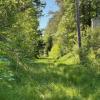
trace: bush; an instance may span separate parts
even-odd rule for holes
[[[51,58],[55,58],[56,59],[60,57],[61,55],[61,49],[59,44],[54,44],[54,46],[52,48],[50,53],[49,54],[50,59]]]

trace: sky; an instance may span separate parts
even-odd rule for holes
[[[59,8],[56,3],[55,0],[43,0],[46,2],[46,6],[43,10],[43,12],[44,16],[41,17],[39,21],[40,23],[40,27],[38,28],[43,29],[47,26],[47,25],[49,21],[49,20],[51,17],[51,16],[47,14],[51,11],[53,11],[54,12],[58,10]]]

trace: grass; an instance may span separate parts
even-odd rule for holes
[[[67,65],[66,63],[62,63],[58,61],[58,64],[56,60],[56,64],[54,63],[55,61],[51,59],[45,58],[46,59],[40,58],[42,59],[37,60],[33,63],[32,61],[28,72],[24,72],[19,70],[19,72],[13,72],[10,67],[7,67],[7,63],[2,62],[1,64],[0,62],[0,67],[1,67],[0,71],[3,70],[0,75],[2,74],[5,75],[5,74],[9,76],[10,77],[6,77],[6,78],[2,76],[4,78],[0,79],[0,100],[100,100],[100,73],[99,73],[91,67],[88,64],[88,67],[85,67],[85,66],[73,63]],[[12,78],[15,80],[10,80],[10,78]],[[96,70],[96,65],[95,68]]]

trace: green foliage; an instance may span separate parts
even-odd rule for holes
[[[38,18],[41,14],[41,4],[40,0],[1,0],[0,3],[0,100],[99,100],[100,98],[100,79],[99,81],[100,75],[100,37],[99,32],[100,34],[100,29],[91,29],[86,26],[90,25],[90,21],[92,17],[96,16],[97,12],[96,11],[96,2],[91,0],[85,1],[81,0],[80,4],[81,4],[80,10],[81,12],[81,23],[83,31],[82,32],[82,46],[81,50],[78,49],[77,42],[77,38],[75,18],[75,2],[70,0],[56,0],[60,8],[60,10],[54,14],[48,25],[47,29],[45,31],[44,38],[40,37],[38,27],[39,25]],[[48,56],[49,53],[49,58],[45,58],[33,59],[43,53],[45,51]],[[81,54],[82,63],[80,63],[79,54]],[[45,50],[43,52],[43,47]]]
[[[75,29],[76,31],[75,21],[74,14],[75,16],[75,11],[74,7],[75,7],[73,2],[69,0],[64,0],[66,1],[57,1],[60,7],[60,10],[58,12],[54,13],[54,15],[52,19],[50,20],[49,25],[53,26],[52,27],[48,26],[45,32],[45,34],[54,34],[52,35],[53,39],[53,46],[52,46],[53,48],[51,49],[50,56],[52,55],[53,56],[54,54],[55,58],[57,58],[65,54],[71,49],[72,49],[73,46],[76,42],[76,34]],[[60,47],[58,46],[57,48],[57,45],[61,45]],[[58,43],[61,42],[60,44]],[[58,48],[60,49],[57,49]],[[59,53],[56,53],[57,52]]]
[[[45,46],[44,51],[46,52],[44,52],[47,57],[48,55],[51,50],[53,43],[53,41],[52,36],[51,36],[47,34],[46,35],[45,37],[44,35],[44,42]]]
[[[38,15],[41,7],[40,3],[41,4],[39,0],[37,1],[25,0],[21,1],[9,0],[3,0],[5,1],[0,1],[1,6],[0,7],[0,12],[1,10],[0,17],[0,25],[3,27],[0,27],[0,39],[1,37],[0,46],[0,53],[5,54],[9,60],[13,63],[13,62],[18,65],[20,66],[20,63],[22,66],[24,62],[25,63],[24,59],[28,59],[32,60],[32,59],[37,57],[38,55],[38,37],[39,39],[38,30],[39,23],[38,20]],[[36,4],[38,3],[39,5]]]
[[[64,0],[60,1],[61,0],[56,0],[56,3],[57,1],[59,8],[60,6],[60,10],[57,12],[53,14],[55,15],[51,18],[47,28],[46,27],[45,34],[52,34],[53,38],[53,48],[55,44],[57,44],[58,40],[59,41],[63,42],[60,44],[62,45],[61,49],[63,49],[63,55],[69,52],[69,51],[73,51],[74,49],[72,48],[78,44],[77,41],[76,24],[76,20],[75,18],[76,14],[75,1],[68,0]],[[100,8],[97,6],[99,3],[99,1],[91,0],[93,1],[89,0],[85,1],[84,0],[80,0],[80,17],[81,27],[82,31],[86,31],[86,30],[89,25],[90,28],[91,24],[91,19],[97,16],[97,10]],[[89,39],[90,41],[88,33],[89,34],[90,34],[90,31],[89,33],[88,32],[85,34],[82,33],[82,47],[83,45],[81,53],[84,53],[80,56],[87,56],[87,53],[89,49],[88,47],[92,48],[90,46],[86,47],[83,46],[88,44],[86,42],[90,42],[88,41]],[[96,39],[95,40],[91,40],[93,42],[89,43],[91,46],[94,43],[96,45],[95,41]],[[93,35],[92,33],[93,37],[96,37]],[[83,58],[81,59],[85,59],[87,58]],[[78,52],[80,53],[79,49]],[[88,38],[87,37],[88,34]],[[98,35],[97,37],[99,37]],[[98,43],[97,45],[99,45]],[[53,52],[52,50],[51,52]],[[99,41],[98,42],[99,44]]]
[[[59,61],[58,64],[60,63],[70,65],[75,64],[79,64],[80,60],[79,59],[79,55],[75,52],[70,52],[60,58],[58,61]]]
[[[51,12],[52,17],[49,21],[49,22],[46,28],[44,33],[49,35],[53,35],[57,32],[58,26],[59,23],[63,15],[63,11],[59,10],[61,11],[58,11],[52,14]]]
[[[81,34],[83,35],[82,38],[83,49],[82,49],[84,56],[86,56],[87,57],[88,55],[88,58],[93,60],[99,58],[100,58],[99,55],[100,55],[99,48],[99,43],[100,39],[99,32],[100,34],[100,29],[96,28],[98,29],[92,29],[89,28],[84,32]]]
[[[19,77],[22,81],[17,82],[16,77],[14,81],[10,81],[10,82],[5,80],[1,81],[0,79],[0,99],[5,100],[34,100],[32,99],[39,100],[82,100],[86,99],[95,100],[99,100],[99,98],[100,90],[99,92],[100,86],[100,81],[99,79],[100,75],[100,71],[99,69],[99,74],[96,69],[96,65],[88,65],[88,67],[81,65],[76,64],[68,65],[58,61],[56,62],[59,64],[55,65],[52,60],[53,59],[40,59],[35,62],[36,63],[31,63],[31,65],[30,70],[26,73],[21,72],[23,76]]]
[[[60,43],[55,43],[57,44],[54,44],[52,48],[50,53],[49,54],[50,58],[55,58],[56,59],[60,57],[61,57],[61,47]]]

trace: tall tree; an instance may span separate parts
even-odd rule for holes
[[[80,23],[80,17],[79,4],[79,0],[76,0],[76,14],[77,20],[76,18],[77,22],[77,26],[78,36],[78,45],[80,49],[81,47],[81,36]]]

